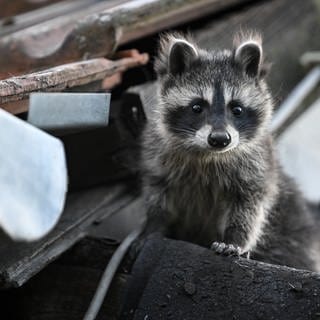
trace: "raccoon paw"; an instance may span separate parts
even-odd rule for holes
[[[241,247],[231,244],[226,244],[223,242],[213,242],[211,246],[211,250],[212,250],[218,254],[221,254],[227,256],[239,256],[243,253]]]

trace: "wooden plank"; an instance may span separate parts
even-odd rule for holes
[[[24,0],[0,0],[1,11],[0,14],[0,18],[11,16],[13,16],[19,13],[25,12],[31,10],[51,4],[56,2],[60,2],[62,0],[44,0],[40,1]]]
[[[82,238],[86,233],[88,227],[95,221],[111,215],[135,199],[136,193],[123,184],[106,187],[101,187],[75,193],[69,195],[67,199],[66,206],[60,221],[54,230],[42,240],[31,243],[24,243],[14,242],[1,233],[0,250],[1,256],[6,258],[0,261],[0,288],[16,287],[20,286],[65,251]]]
[[[79,60],[112,55],[117,46],[147,34],[197,18],[230,7],[249,0],[227,0],[223,1],[217,0],[122,0],[114,1],[104,1],[85,10],[56,18],[44,23],[14,33],[0,39],[0,57],[7,57],[0,61],[0,78],[6,78],[9,74],[18,74],[31,70]]]
[[[103,57],[109,52],[114,52],[116,39],[115,30],[109,18],[99,20],[99,13],[107,8],[114,6],[118,0],[112,0],[108,1],[103,1],[86,9],[67,14],[13,33],[0,39],[0,56],[5,57],[1,54],[7,54],[6,59],[0,59],[0,79],[6,78],[10,75],[15,75],[24,73],[28,71],[46,67],[50,67],[79,60]],[[87,38],[91,39],[90,43]],[[123,2],[127,0],[119,0]]]
[[[124,44],[159,31],[177,26],[184,23],[215,13],[216,14],[223,10],[230,9],[235,6],[249,2],[251,0],[227,0],[223,1],[217,0],[160,0],[137,0],[127,4],[119,5],[104,12],[114,18],[114,23],[118,26],[117,30],[121,35],[119,43]]]
[[[30,11],[24,12],[14,16],[7,18],[0,19],[0,36],[3,37],[3,36],[33,25],[38,24],[47,20],[55,18],[61,15],[65,15],[87,7],[98,2],[100,0],[83,0],[71,1],[73,0],[61,1],[63,0],[57,1],[42,1],[42,4],[46,6],[40,8],[36,7]],[[11,1],[12,4],[16,6],[17,3],[21,3],[24,1]],[[12,3],[17,2],[14,4]]]
[[[61,91],[67,88],[71,88],[77,86],[104,79],[116,73],[123,72],[129,68],[144,64],[148,62],[148,56],[144,54],[138,54],[134,56],[113,61],[102,58],[89,60],[75,63],[68,64],[19,77],[14,77],[0,81],[0,107],[10,112],[23,111],[27,111],[27,105],[20,105],[20,108],[16,108],[14,104],[9,104],[10,102],[28,98],[30,93],[40,91],[44,92]]]

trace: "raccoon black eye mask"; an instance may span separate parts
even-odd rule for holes
[[[318,223],[293,181],[284,174],[278,162],[269,128],[273,107],[273,101],[263,76],[265,73],[261,38],[258,34],[249,33],[235,36],[234,47],[229,50],[217,50],[209,51],[199,48],[195,42],[179,34],[169,34],[162,37],[155,67],[159,79],[158,102],[144,132],[142,142],[142,171],[144,175],[144,193],[148,208],[148,222],[145,231],[159,230],[169,237],[189,241],[211,248],[219,254],[242,254],[250,252],[252,258],[272,263],[313,270],[320,270],[320,259],[314,252],[320,248],[318,232],[315,232]]]
[[[183,107],[179,106],[166,113],[164,121],[171,132],[180,137],[196,148],[205,149],[209,152],[225,152],[237,146],[239,142],[239,134],[235,127],[237,124],[244,125],[248,122],[248,116],[250,116],[250,110],[246,110],[239,101],[234,100],[230,101],[226,107],[228,122],[223,128],[224,118],[223,111],[219,114],[215,111],[210,103],[199,98],[192,100],[188,105]]]

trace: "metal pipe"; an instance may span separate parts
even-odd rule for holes
[[[294,112],[296,111],[303,101],[316,87],[320,80],[320,65],[311,70],[308,74],[294,89],[285,101],[281,105],[277,112],[275,114],[271,126],[271,132],[277,133]]]

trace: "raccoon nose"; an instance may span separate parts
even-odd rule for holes
[[[229,145],[231,141],[231,137],[229,133],[227,132],[211,132],[207,139],[210,146],[217,148],[223,148]]]

